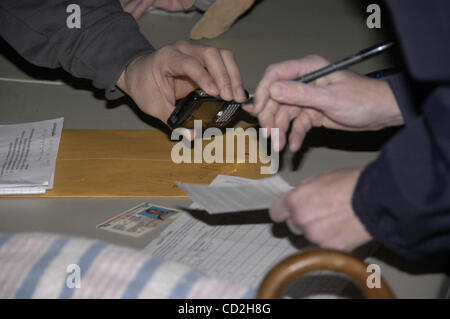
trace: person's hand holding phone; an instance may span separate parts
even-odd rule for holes
[[[234,100],[238,102],[244,102],[246,98],[241,75],[235,60],[231,51],[212,47],[195,45],[185,41],[181,41],[166,46],[151,54],[140,56],[130,63],[120,76],[117,86],[130,96],[142,111],[157,118],[166,123],[175,106],[176,100],[185,96],[195,89],[200,88],[208,94],[219,97],[227,101]]]

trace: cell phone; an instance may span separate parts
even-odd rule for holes
[[[234,101],[227,101],[209,95],[202,90],[199,89],[192,92],[185,97],[176,101],[176,107],[168,119],[168,125],[173,129],[179,127],[190,129],[194,129],[194,120],[202,120],[202,128],[215,127],[221,128],[225,127],[238,112],[242,104]],[[249,97],[248,91],[245,91],[247,98]]]

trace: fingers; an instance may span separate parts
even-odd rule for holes
[[[258,119],[262,127],[267,128],[267,137],[270,136],[271,128],[275,127],[275,115],[278,109],[279,105],[278,103],[273,100],[268,100],[268,101],[264,110],[264,111],[259,114]]]
[[[292,196],[290,192],[279,197],[273,204],[269,211],[270,218],[275,222],[286,222],[289,229],[293,234],[299,235],[303,233],[303,229],[299,226],[292,220],[291,216],[293,212],[289,204],[288,197]]]
[[[279,128],[279,139],[278,144],[274,144],[274,146],[277,145],[275,151],[281,151],[285,146],[287,141],[286,136],[288,130],[292,119],[296,118],[301,111],[301,108],[295,106],[283,105],[279,105],[276,101],[269,99],[266,105],[261,113],[259,114],[258,119],[262,127],[267,128],[267,137],[269,136],[272,128]]]
[[[302,111],[302,109],[295,106],[283,105],[279,107],[279,108],[275,116],[275,127],[279,128],[280,132],[279,145],[279,149],[278,151],[283,149],[287,143],[287,133],[289,129],[290,125],[292,119],[296,119]]]
[[[326,110],[331,105],[332,107],[334,98],[330,90],[325,88],[292,81],[277,81],[270,88],[270,98],[282,104],[305,106],[312,107],[321,110]]]
[[[269,211],[270,218],[275,222],[283,222],[288,219],[289,215],[290,217],[290,212],[289,207],[286,202],[285,199],[287,195],[287,194],[279,196],[272,205]]]
[[[307,132],[316,124],[310,114],[307,110],[303,109],[293,122],[291,127],[291,131],[289,137],[289,147],[292,152],[297,152],[300,148],[302,144]]]
[[[368,241],[371,237],[353,210],[351,203],[354,186],[361,172],[362,168],[351,168],[330,171],[321,175],[304,180],[293,190],[277,199],[272,206],[269,213],[274,222],[285,222],[293,234],[302,234],[312,242],[322,246],[347,250],[352,249]]]
[[[320,68],[328,64],[329,62],[320,56],[315,55],[297,60],[291,60],[275,64],[273,64],[267,68],[265,73],[255,92],[255,102],[251,112],[256,115],[263,110],[263,108],[270,96],[270,88],[272,84],[278,81],[291,80]]]
[[[286,222],[286,224],[289,229],[292,233],[296,235],[300,235],[303,234],[304,231],[303,228],[298,226],[293,223],[292,219],[287,219]]]
[[[242,104],[242,109],[249,113],[253,113],[254,105],[252,104],[244,104],[243,106]]]
[[[228,50],[221,50],[221,55],[227,70],[230,77],[233,91],[234,100],[238,102],[244,102],[247,98],[243,88],[243,82],[242,77],[234,57],[232,51]]]
[[[182,77],[186,76],[196,83],[200,88],[204,90],[207,94],[215,96],[219,94],[220,92],[216,85],[214,80],[212,76],[198,60],[191,56],[181,53],[183,52],[175,51],[169,53],[173,55],[164,65],[164,66],[170,74],[169,75],[177,77],[177,76]],[[164,56],[164,53],[160,54]]]
[[[223,49],[219,49],[212,47],[193,45],[185,41],[178,41],[174,46],[183,53],[193,57],[194,58],[207,69],[214,81],[219,91],[216,95],[220,95],[224,99],[229,101],[234,99],[239,102],[244,102],[246,98],[243,87],[243,83],[241,75],[233,54],[230,50]]]
[[[155,0],[154,5],[155,8],[160,8],[169,11],[180,11],[184,10],[183,5],[182,5],[180,0]]]
[[[136,20],[140,18],[146,11],[150,6],[152,6],[155,0],[132,0],[127,3],[124,7],[124,11],[129,12]]]
[[[224,100],[231,101],[234,96],[231,82],[231,78],[221,54],[218,48],[210,47],[205,49],[198,49],[202,53],[200,53],[203,58],[204,63],[207,69],[212,76],[217,86],[220,90],[220,95]]]

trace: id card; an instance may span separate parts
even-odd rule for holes
[[[97,224],[97,229],[102,229],[134,237],[139,237],[163,225],[167,219],[168,220],[174,219],[179,212],[178,210],[155,205],[147,202],[144,202],[135,207],[128,210],[98,225]]]

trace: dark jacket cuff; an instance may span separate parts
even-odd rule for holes
[[[415,101],[412,87],[408,78],[404,73],[399,73],[388,77],[387,81],[396,99],[398,105],[402,114],[406,125],[414,119],[419,116],[418,112],[418,108]]]
[[[395,183],[390,177],[390,170],[388,162],[382,155],[376,161],[367,166],[360,176],[356,185],[352,200],[352,205],[356,215],[374,239],[387,247],[408,258],[413,259],[421,258],[424,256],[417,251],[410,249],[401,235],[402,231],[398,226],[398,221],[395,215],[388,208],[384,206],[380,198],[389,198],[389,194],[384,194],[384,192],[389,192],[390,187],[385,187],[385,183]]]
[[[108,24],[98,38],[98,41],[93,42],[80,58],[86,64],[88,64],[91,69],[95,70],[95,76],[92,80],[94,86],[101,89],[105,89],[105,94],[108,99],[114,99],[125,95],[120,89],[115,86],[121,74],[128,64],[140,55],[147,54],[154,52],[155,50],[148,41],[139,31],[138,26],[134,19],[131,15],[121,13],[110,17],[109,18]]]
[[[117,12],[111,9],[102,11],[103,19],[93,21],[93,17],[86,17],[85,22],[86,26],[78,31],[65,30],[73,39],[69,48],[74,52],[68,55],[65,50],[61,50],[60,59],[62,66],[72,74],[78,77],[90,78],[95,88],[105,89],[106,97],[112,99],[120,97],[124,95],[122,91],[115,86],[121,74],[128,64],[137,57],[141,55],[151,53],[155,51],[147,39],[140,33],[138,25],[131,15],[122,11]],[[77,35],[70,34],[70,32],[78,32]]]

